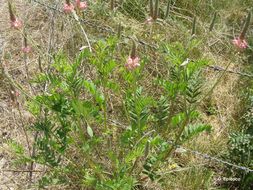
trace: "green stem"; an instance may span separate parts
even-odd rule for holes
[[[150,0],[150,16],[153,20],[154,16],[153,4],[153,0]]]
[[[114,0],[111,0],[110,3],[110,7],[113,12],[114,9],[114,3],[115,5]]]
[[[154,16],[154,20],[156,20],[157,19],[159,15],[158,16],[159,8],[159,0],[156,0],[155,3]]]
[[[211,23],[209,29],[210,32],[213,30],[216,19],[217,15],[217,12],[215,12]]]
[[[176,138],[175,142],[171,147],[167,153],[164,158],[170,157],[171,155],[171,154],[175,148],[175,146],[179,144],[180,143],[180,139],[184,131],[186,126],[189,124],[190,120],[191,108],[187,106],[186,91],[184,94],[184,107],[185,119],[180,128],[180,130],[177,135]],[[183,80],[186,82],[188,78],[187,75],[187,69],[188,68],[184,67],[183,74]]]
[[[104,114],[103,112],[104,116],[104,126],[106,130],[107,128],[107,98],[106,87],[106,83],[105,79],[102,80],[105,81],[101,83],[103,83],[104,99],[103,110]]]
[[[25,127],[24,121],[23,120],[23,116],[19,105],[17,105],[18,112],[20,117],[21,125],[21,127],[25,135],[26,142],[28,147],[29,154],[31,157],[32,153],[30,144],[29,139],[26,128]]]
[[[184,113],[186,114],[186,118],[180,128],[180,130],[176,137],[175,143],[173,144],[164,157],[164,159],[165,159],[171,156],[171,154],[175,148],[180,142],[180,139],[185,129],[185,128],[188,124],[190,120],[190,118],[189,113]]]
[[[180,138],[183,133],[185,128],[188,124],[190,120],[190,116],[189,113],[191,113],[190,109],[187,113],[187,111],[185,112],[186,116],[186,118],[184,122],[181,127],[181,129],[176,138],[174,145],[172,146],[164,157],[164,159],[165,159],[171,155],[172,151],[173,151],[175,146],[179,144]],[[200,103],[205,98],[209,95],[210,95],[210,94],[218,84],[220,81],[222,77],[223,77],[231,63],[230,61],[229,63],[226,67],[223,72],[219,77],[213,86],[204,97],[191,108],[191,110],[197,109],[196,108]]]
[[[128,112],[127,109],[126,105],[124,101],[122,101],[124,111],[126,115],[128,122],[130,122],[130,117]],[[122,95],[122,99],[125,99],[126,101],[126,96],[125,98],[123,94]]]
[[[171,0],[168,0],[167,6],[166,10],[165,19],[168,17],[170,10]]]
[[[196,34],[196,17],[194,17],[193,21],[192,30],[192,35],[191,33],[192,36]]]
[[[249,12],[247,18],[245,22],[245,24],[242,31],[240,35],[240,39],[243,39],[241,40],[245,39],[246,33],[249,27],[251,18],[251,12]]]
[[[137,95],[136,97],[137,90],[137,75],[135,71],[134,73],[134,77],[133,88],[134,92],[133,96],[134,94],[134,98],[135,110],[136,110]],[[139,129],[140,131],[140,118],[138,114],[138,123],[137,124],[138,130],[140,133]]]

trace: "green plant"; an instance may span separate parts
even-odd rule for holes
[[[167,1],[153,0],[108,0],[88,1],[88,8],[81,11],[80,0],[70,6],[71,1],[66,1],[69,6],[59,5],[54,1],[17,2],[17,11],[26,6],[33,14],[23,15],[24,11],[18,11],[24,19],[24,30],[17,30],[24,38],[24,46],[33,45],[33,51],[29,55],[24,54],[24,66],[29,65],[29,74],[24,78],[18,71],[23,68],[17,60],[18,52],[12,50],[8,38],[16,43],[19,39],[15,32],[10,36],[6,33],[5,39],[7,51],[3,51],[1,85],[4,101],[8,100],[5,96],[5,86],[10,89],[10,97],[14,111],[4,112],[9,109],[0,100],[0,113],[13,113],[16,125],[21,125],[23,134],[26,139],[7,141],[15,158],[12,165],[19,173],[27,172],[32,186],[39,189],[136,189],[206,189],[219,188],[212,183],[212,177],[225,173],[231,176],[240,177],[241,182],[223,182],[224,188],[251,188],[252,176],[236,167],[225,169],[229,163],[219,164],[220,155],[225,151],[222,147],[228,139],[226,132],[239,123],[240,129],[230,134],[228,146],[229,153],[226,161],[252,168],[252,105],[246,101],[244,106],[240,104],[240,112],[247,106],[247,112],[239,122],[237,109],[232,109],[237,102],[231,102],[240,90],[231,88],[237,83],[240,87],[244,80],[238,79],[240,75],[251,80],[250,75],[237,70],[234,64],[240,62],[240,70],[245,68],[246,59],[252,54],[251,41],[241,43],[246,50],[241,60],[237,58],[244,52],[231,53],[230,39],[233,31],[238,31],[245,10],[249,11],[248,16],[239,36],[244,39],[246,31],[250,28],[250,8],[253,3],[249,0],[213,0],[212,2],[196,0]],[[216,125],[221,122],[227,122],[217,133],[223,138],[216,138],[218,134],[207,135],[212,131],[209,123]],[[39,176],[32,175],[39,168],[43,170],[39,182],[35,185]],[[224,83],[217,87],[219,93],[211,94],[224,76]],[[202,100],[208,99],[206,113],[202,108]],[[206,25],[211,32],[215,27],[217,31],[205,36]],[[41,40],[33,31],[38,29],[41,31]],[[27,105],[33,117],[23,111]],[[215,60],[209,68],[207,57]],[[11,21],[16,21],[13,16],[14,10],[10,10]],[[131,39],[133,39],[133,51],[129,53]],[[38,69],[33,63],[39,57]],[[21,22],[13,22],[10,24],[20,26]],[[232,42],[240,46],[240,39]],[[10,137],[3,133],[4,141]],[[38,23],[37,15],[43,22]],[[11,77],[25,80],[16,81]],[[15,109],[20,113],[16,118]],[[48,12],[52,12],[52,16],[48,18]],[[216,19],[216,10],[220,20]],[[12,121],[6,118],[6,124]],[[247,84],[247,92],[251,90]],[[23,142],[26,147],[17,142]]]
[[[247,109],[243,116],[241,120],[241,129],[242,130],[231,133],[229,137],[228,147],[228,155],[229,159],[243,166],[249,167],[250,169],[253,165],[253,161],[252,163],[253,157],[253,138],[251,126],[252,126],[252,106],[253,100],[251,95],[249,94],[249,95],[247,99],[248,106],[247,104]],[[248,173],[244,171],[238,171],[233,175],[240,178],[240,182],[233,184],[235,186],[239,186],[240,188],[247,189],[251,189],[252,187],[253,177],[252,173]],[[229,171],[227,172],[231,175],[232,175]]]
[[[243,132],[239,133],[234,133],[230,134],[229,147],[229,159],[244,166],[251,167],[253,166],[252,159],[253,161],[252,151],[253,153],[253,137],[252,135]],[[237,171],[235,176],[240,178],[240,181],[238,185],[234,184],[234,186],[239,186],[240,188],[247,189],[251,189],[252,187],[253,177],[252,173],[248,173],[245,171]]]
[[[40,86],[47,85],[47,92],[39,94],[29,104],[30,110],[37,119],[30,127],[37,135],[35,139],[35,154],[25,160],[29,162],[34,162],[48,167],[48,173],[41,178],[39,185],[41,187],[64,184],[79,189],[85,188],[100,189],[131,189],[143,186],[143,175],[154,181],[162,178],[159,174],[160,166],[171,154],[175,147],[166,142],[167,137],[174,138],[175,144],[182,144],[192,139],[204,131],[210,131],[210,125],[201,124],[198,120],[199,115],[196,108],[200,99],[203,82],[201,69],[207,62],[201,59],[189,62],[183,62],[190,54],[191,49],[196,46],[196,42],[192,39],[189,49],[184,49],[182,44],[177,43],[171,46],[166,45],[164,57],[172,63],[168,67],[169,71],[168,76],[160,80],[160,87],[163,93],[159,94],[160,99],[156,100],[156,96],[149,94],[145,86],[141,86],[142,73],[145,62],[140,61],[140,66],[130,70],[121,66],[116,58],[117,52],[117,38],[110,37],[105,40],[101,40],[94,44],[93,53],[85,49],[74,60],[70,60],[62,53],[56,54],[50,72],[39,74],[33,82]],[[113,95],[120,97],[120,114],[118,118],[123,122],[128,122],[128,126],[121,129],[113,127],[110,122],[115,116],[110,113],[108,109]],[[89,78],[82,72],[84,67],[89,68],[93,78]],[[137,57],[135,42],[130,56]]]

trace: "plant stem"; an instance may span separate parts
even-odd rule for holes
[[[212,22],[211,23],[209,29],[210,32],[213,30],[216,19],[217,15],[217,12],[215,12],[213,16]]]
[[[245,22],[245,24],[240,35],[240,39],[244,40],[243,39],[245,38],[247,30],[248,30],[250,24],[251,16],[251,12],[249,12]]]
[[[25,137],[27,144],[29,152],[30,157],[32,154],[30,144],[29,142],[29,138],[25,128],[25,125],[23,120],[23,116],[21,112],[20,107],[21,106],[17,105],[18,112],[20,117],[21,122],[21,126],[23,131],[25,135]]]
[[[115,3],[114,0],[111,0],[110,3],[110,7],[113,12],[114,9],[115,4],[114,6]]]
[[[105,79],[101,79],[104,81],[102,81],[103,85],[104,97],[103,112],[105,113],[103,113],[104,115],[104,126],[106,130],[107,128],[107,98],[106,87],[106,83]]]
[[[171,1],[172,0],[168,0],[167,6],[166,9],[165,20],[168,16],[170,11]]]
[[[81,23],[77,14],[73,11],[72,14],[73,12],[74,17],[81,29],[88,44],[88,46],[91,53],[92,51],[91,44],[90,43],[87,35],[84,29],[81,24]]]
[[[154,16],[153,4],[153,0],[150,0],[150,16],[153,20]]]
[[[36,153],[36,149],[35,142],[37,141],[38,133],[36,130],[34,137],[34,144],[32,148],[31,158],[32,157],[33,158],[34,157]],[[34,163],[34,161],[32,161],[30,165],[30,171],[29,176],[30,184],[32,181],[32,177],[33,173],[34,169],[33,171]]]
[[[184,113],[186,114],[186,118],[180,128],[180,130],[176,137],[176,139],[174,145],[172,145],[172,146],[169,150],[164,157],[165,160],[166,158],[171,156],[171,154],[176,146],[178,145],[181,137],[185,129],[185,128],[188,124],[190,120],[190,118],[189,113]]]
[[[154,17],[153,15],[154,19],[155,21],[157,19],[159,15],[158,16],[159,8],[159,0],[156,0],[155,2],[154,13]]]

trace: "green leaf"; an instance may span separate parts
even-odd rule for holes
[[[180,113],[176,114],[176,115],[172,117],[171,122],[171,124],[175,127],[184,121],[186,118],[184,113]]]
[[[114,60],[110,60],[107,64],[104,65],[104,71],[106,75],[110,74],[116,66],[116,64]]]
[[[142,156],[143,154],[143,148],[141,147],[137,147],[137,148],[129,152],[125,157],[125,161],[126,163],[130,163],[136,160],[137,158]]]
[[[98,90],[97,89],[94,83],[91,81],[86,80],[85,82],[84,80],[84,86],[94,97],[97,102],[101,105],[102,105],[104,101],[104,97],[102,93]]]
[[[89,119],[89,118],[98,116],[98,111],[99,111],[97,106],[93,104],[91,103],[93,102],[87,101],[76,100],[72,102],[72,106],[74,111],[76,115],[80,117],[81,116],[82,116],[87,119]]]
[[[155,117],[159,127],[163,127],[166,126],[169,113],[169,104],[167,98],[163,96],[161,96],[157,103]]]
[[[211,127],[210,125],[202,124],[198,124],[194,125],[189,125],[185,130],[181,138],[181,142],[184,142],[189,140],[196,136],[205,131],[209,132],[211,131]]]
[[[109,89],[111,89],[115,92],[119,92],[120,88],[119,84],[115,82],[111,81],[108,81],[106,85]]]
[[[93,136],[93,132],[92,128],[88,125],[87,127],[87,131],[88,135],[92,138]]]

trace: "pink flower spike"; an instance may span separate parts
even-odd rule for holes
[[[236,38],[232,41],[235,46],[240,49],[245,49],[249,46],[248,45],[245,39],[240,39],[242,38],[238,37]]]
[[[63,9],[65,13],[71,13],[74,9],[74,8],[73,4],[69,3],[70,4],[66,3],[65,2],[64,7]]]
[[[22,23],[19,19],[15,18],[16,19],[11,21],[11,26],[16,29],[18,29],[22,28]]]
[[[8,7],[10,16],[11,26],[16,29],[20,29],[22,26],[22,22],[18,19],[16,17],[13,11],[12,5],[9,1],[8,3]]]
[[[81,0],[76,0],[76,7],[81,10],[83,10],[87,8],[88,6],[86,1],[82,2],[79,1]]]
[[[22,47],[22,52],[25,53],[30,53],[32,49],[31,48],[30,46],[25,46],[27,47]]]
[[[127,60],[127,64],[126,62],[125,66],[128,70],[132,70],[140,66],[139,60],[140,61],[139,57],[131,58],[131,56],[129,56]]]

